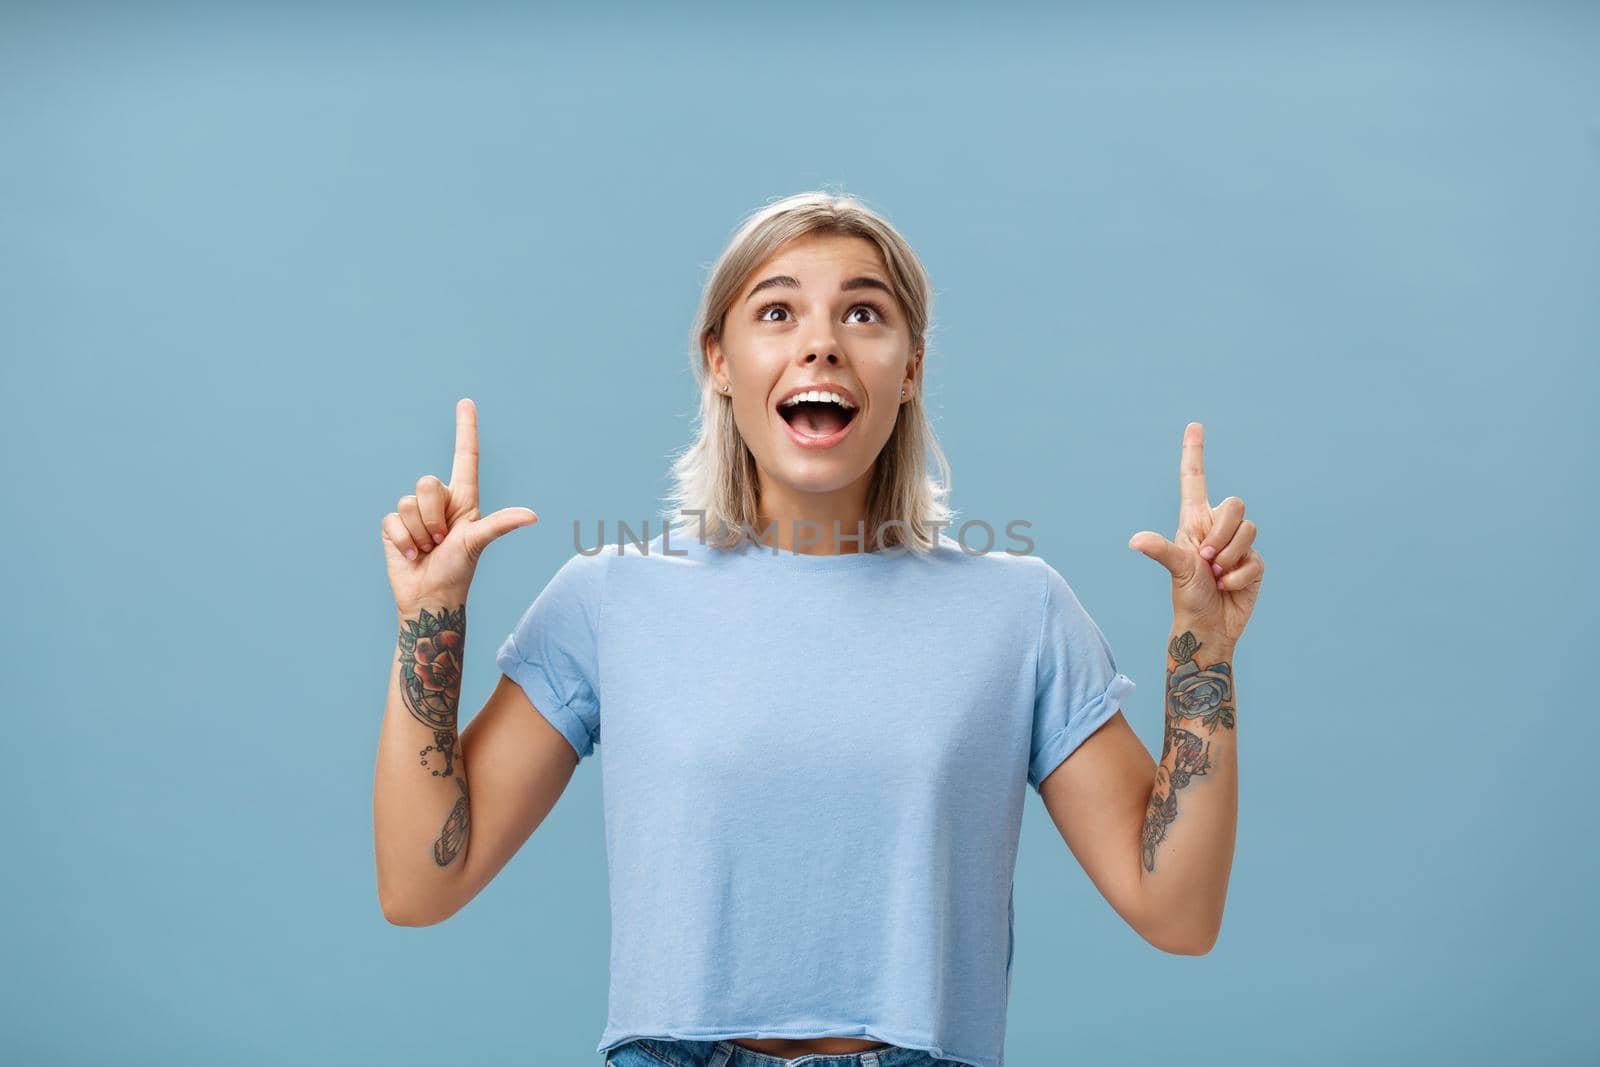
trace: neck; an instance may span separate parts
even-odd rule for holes
[[[828,492],[803,492],[769,484],[762,485],[760,497],[760,516],[755,528],[765,546],[791,552],[822,555],[846,554],[874,550],[873,532],[868,526],[866,514],[866,490],[871,470],[855,483]]]

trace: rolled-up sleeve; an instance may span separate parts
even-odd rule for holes
[[[1028,783],[1037,791],[1044,779],[1096,730],[1118,711],[1123,700],[1135,687],[1134,681],[1119,672],[1108,642],[1064,578],[1046,562],[1039,636]]]
[[[600,740],[599,634],[607,554],[603,551],[593,556],[574,554],[547,583],[497,650],[496,662],[501,671],[521,687],[540,714],[550,722],[572,746],[581,762]]]

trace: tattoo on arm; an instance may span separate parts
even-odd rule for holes
[[[453,770],[464,642],[465,604],[453,610],[446,608],[436,615],[423,608],[417,619],[404,620],[399,638],[402,693],[405,706],[417,720],[434,731],[435,744],[421,750],[422,765],[427,766],[427,753],[436,750],[444,757],[444,770],[430,770],[434,776],[450,776]]]
[[[433,849],[436,865],[445,867],[457,856],[467,839],[470,819],[467,784],[461,775],[455,774],[458,714],[465,626],[465,603],[453,609],[445,608],[434,614],[424,608],[416,619],[404,619],[399,637],[402,698],[406,707],[417,720],[432,730],[434,743],[420,750],[420,766],[429,767],[429,754],[436,751],[443,760],[443,769],[429,768],[432,776],[453,777],[461,794],[447,818]]]
[[[442,829],[439,837],[434,844],[434,859],[438,866],[445,867],[458,855],[461,848],[467,839],[469,824],[469,806],[466,783],[462,777],[456,775],[454,779],[460,790],[461,795],[456,802]]]
[[[1181,720],[1198,720],[1195,730],[1203,726],[1209,735],[1219,727],[1234,729],[1233,684],[1230,664],[1222,660],[1201,668],[1194,658],[1200,643],[1189,630],[1169,643],[1169,654],[1176,666],[1168,670],[1166,685],[1166,725],[1161,758],[1143,829],[1143,860],[1146,871],[1155,870],[1155,852],[1178,813],[1176,792],[1210,770],[1209,743],[1200,734],[1178,726]],[[1171,767],[1166,766],[1171,755]]]

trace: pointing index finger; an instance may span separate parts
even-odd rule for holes
[[[1203,454],[1204,436],[1203,425],[1198,422],[1190,422],[1185,428],[1180,466],[1180,485],[1181,505],[1184,510],[1210,511],[1205,480]]]
[[[461,398],[456,405],[456,433],[455,450],[450,484],[451,488],[476,488],[478,473],[478,441],[475,404],[468,398]]]

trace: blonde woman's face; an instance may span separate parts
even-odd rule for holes
[[[721,340],[708,342],[708,364],[715,383],[729,385],[736,422],[765,479],[794,491],[815,493],[864,488],[874,462],[893,429],[901,404],[912,398],[920,354],[912,352],[909,327],[877,245],[861,237],[811,233],[784,246],[746,279],[724,319]],[[826,383],[855,408],[823,403],[780,404],[795,389]]]

